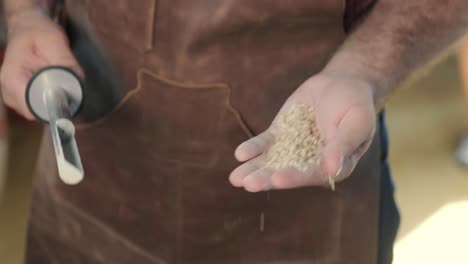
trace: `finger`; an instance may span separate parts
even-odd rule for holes
[[[375,122],[375,117],[372,113],[372,111],[368,111],[363,108],[352,108],[343,118],[338,125],[337,129],[336,136],[329,141],[324,148],[323,153],[321,167],[325,175],[337,182],[344,179],[351,173],[360,157],[364,154],[368,147],[373,134]]]
[[[320,168],[322,172],[323,178],[322,180],[328,183],[332,180],[337,183],[336,179],[338,174],[343,174],[344,171],[343,168],[345,161],[345,156],[343,152],[343,149],[340,142],[335,138],[329,141],[325,146],[322,153],[322,158],[320,164]]]
[[[351,156],[344,160],[342,167],[339,173],[335,176],[333,180],[336,182],[339,182],[343,180],[349,176],[354,170],[361,158],[372,142],[373,141],[369,140],[366,142],[355,151]]]
[[[21,97],[18,92],[19,91],[15,91],[13,95],[4,94],[5,100],[5,104],[16,111],[19,114],[25,118],[29,120],[33,120],[35,119],[28,107],[24,96]],[[18,86],[23,84],[24,83],[19,80],[16,82],[20,84],[18,85],[12,86],[15,87],[20,87],[22,86]]]
[[[11,109],[19,115],[26,119],[27,120],[32,121],[35,119],[33,115],[29,112],[25,113],[19,110],[19,109],[15,103],[11,103],[14,101],[10,99],[8,99],[8,96],[4,96],[3,100],[6,107],[10,108]]]
[[[271,176],[273,174],[274,170],[270,168],[262,168],[260,169],[255,171],[244,178],[244,182],[243,185],[245,189],[246,190],[250,192],[257,192],[264,191],[272,189]]]
[[[39,55],[44,57],[50,65],[61,66],[69,68],[73,71],[79,76],[83,79],[84,77],[84,72],[72,52],[69,46],[67,39],[64,37],[55,37],[53,41],[49,41],[45,44],[39,43],[41,53]]]
[[[24,63],[23,69],[19,73],[18,77],[12,81],[12,90],[14,90],[14,95],[15,105],[17,106],[17,110],[25,117],[30,120],[35,119],[28,106],[26,100],[26,90],[28,83],[34,74],[41,69],[47,66],[47,62],[41,58],[35,57],[29,57]]]
[[[370,108],[362,107],[352,107],[349,111],[343,118],[338,125],[337,130],[337,140],[342,147],[342,151],[345,156],[350,156],[367,142],[373,135],[375,127],[375,113]]]
[[[311,168],[305,172],[303,172],[295,168],[290,167],[276,171],[271,177],[271,180],[273,188],[278,189],[288,189],[306,186],[311,186],[324,185],[325,181],[320,172],[317,168]]]
[[[241,162],[251,159],[265,152],[265,151],[272,141],[274,136],[268,131],[266,131],[248,140],[243,143],[236,149],[235,154],[236,159]]]
[[[37,65],[33,63],[20,62],[20,63],[15,62],[13,63],[5,64],[3,69],[1,78],[2,82],[2,91],[5,104],[23,116],[28,119],[34,119],[26,104],[25,96],[26,86],[29,79],[32,74],[31,69],[27,69],[24,65],[28,65],[28,67],[36,67]]]
[[[244,183],[244,178],[248,176],[248,175],[261,168],[262,162],[262,158],[261,156],[247,162],[243,164],[238,167],[230,174],[229,179],[232,185],[236,187],[242,187]]]
[[[333,182],[334,183],[338,183],[349,177],[354,170],[357,164],[361,157],[361,156],[356,155],[352,155],[352,156],[344,160],[344,161],[341,168],[335,176],[330,178]]]

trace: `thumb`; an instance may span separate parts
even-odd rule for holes
[[[335,181],[340,181],[350,175],[359,160],[369,146],[375,130],[375,114],[370,107],[354,106],[344,116],[337,126],[335,136],[328,141],[323,152],[323,163],[321,164],[325,175],[331,178]]]
[[[67,39],[64,35],[63,37],[55,37],[53,41],[49,41],[45,44],[39,43],[39,50],[41,51],[41,55],[46,59],[49,65],[57,66],[61,66],[69,68],[73,71],[80,77],[84,80],[84,72],[70,49],[69,44]]]

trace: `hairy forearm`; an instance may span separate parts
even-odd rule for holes
[[[54,4],[57,0],[2,0],[3,15],[6,21],[8,21],[10,17],[19,12],[29,9],[40,9],[46,13],[50,13]]]
[[[360,79],[364,79],[372,83],[375,88],[375,99],[377,106],[381,105],[397,85],[420,66],[424,64],[462,37],[468,28],[468,0],[380,0],[366,19],[352,34],[326,67],[325,72]]]

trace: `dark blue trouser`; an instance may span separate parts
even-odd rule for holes
[[[388,154],[388,137],[385,122],[384,113],[379,113],[380,133],[379,137],[381,141],[382,154],[381,158],[382,166],[380,189],[380,202],[379,225],[379,236],[378,259],[378,264],[388,264],[392,263],[393,255],[393,247],[400,222],[400,217],[394,197],[394,187],[391,178],[389,165],[387,160]]]

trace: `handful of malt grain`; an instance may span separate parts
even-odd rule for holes
[[[299,104],[291,106],[288,110],[281,113],[276,121],[277,131],[272,145],[266,153],[265,167],[269,167],[275,169],[279,169],[287,167],[293,167],[301,171],[305,172],[307,168],[314,164],[317,165],[319,161],[319,153],[322,141],[317,125],[314,110],[310,106],[303,104]]]

